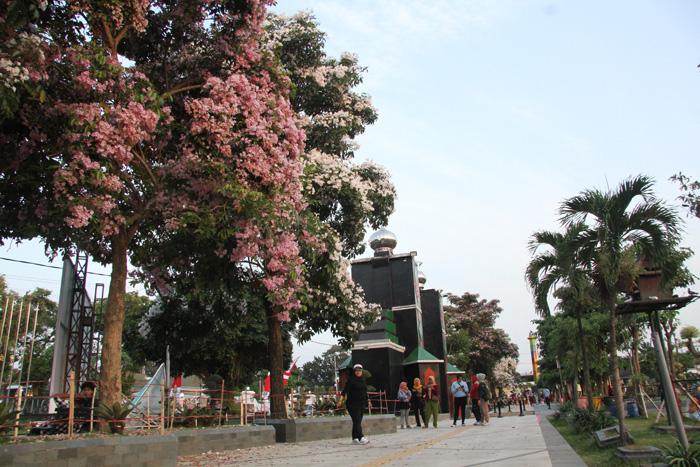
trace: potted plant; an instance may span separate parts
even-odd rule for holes
[[[101,408],[95,409],[99,419],[108,422],[110,429],[113,434],[122,434],[125,427],[125,420],[135,407],[128,407],[128,403],[123,406],[118,402],[116,402],[110,407],[105,404],[101,404]]]

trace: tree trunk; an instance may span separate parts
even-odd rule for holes
[[[283,348],[281,328],[281,323],[277,316],[278,312],[277,307],[268,301],[266,301],[266,306],[268,330],[268,352],[270,379],[270,393],[269,397],[270,403],[271,418],[276,419],[287,419],[286,405],[284,395],[283,375],[284,371],[283,364]]]
[[[575,397],[573,399],[574,404],[578,407],[578,400],[579,394],[578,390],[579,386],[579,382],[578,361],[578,357],[574,355],[573,364],[573,381],[574,393]]]
[[[122,333],[125,316],[125,294],[127,274],[127,255],[128,237],[125,231],[121,230],[112,237],[112,269],[107,304],[104,316],[103,340],[100,375],[100,402],[112,406],[114,402],[122,402],[121,366]]]
[[[634,324],[631,328],[631,366],[633,377],[633,385],[635,397],[639,408],[640,416],[647,417],[647,413],[642,391],[642,384],[641,386],[642,376],[641,367],[639,359],[639,327]]]
[[[697,358],[698,357],[700,357],[700,353],[696,350],[691,338],[688,338],[686,345],[690,353]]]
[[[608,300],[609,312],[610,337],[609,344],[610,363],[613,389],[614,393],[614,398],[618,416],[618,422],[622,445],[634,444],[630,437],[626,426],[623,395],[619,368],[619,364],[617,352],[616,331],[616,306],[614,302],[614,294],[612,294]]]
[[[669,323],[668,329],[664,329],[664,332],[666,340],[668,365],[671,379],[675,381],[676,377],[675,358],[674,353],[674,349],[673,338],[675,331],[676,327]]]
[[[580,340],[583,368],[583,373],[584,389],[586,393],[588,408],[594,409],[592,389],[590,378],[590,372],[584,333],[583,334],[583,329],[580,309],[577,308],[576,313],[578,327]]]

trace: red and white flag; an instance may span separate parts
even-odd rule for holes
[[[299,358],[295,359],[291,366],[287,372],[283,373],[283,387],[286,387],[286,385],[293,369],[295,366],[298,359]],[[270,392],[270,374],[268,371],[268,374],[264,382],[264,392]]]
[[[180,393],[181,389],[182,381],[182,376],[178,375],[174,380],[171,386],[170,393],[171,397],[175,395]]]

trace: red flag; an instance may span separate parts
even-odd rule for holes
[[[283,387],[285,387],[293,369],[294,368],[299,357],[295,359],[288,371],[283,374]],[[268,371],[268,374],[264,382],[264,386],[263,390],[266,392],[270,392],[270,374]]]

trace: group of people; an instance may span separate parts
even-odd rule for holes
[[[433,426],[437,429],[440,395],[440,389],[433,376],[429,376],[424,386],[419,378],[414,379],[413,387],[409,390],[408,386],[406,382],[401,382],[397,396],[397,407],[400,413],[400,418],[401,428],[412,428],[409,419],[409,411],[413,409],[415,416],[416,426],[421,428],[421,417],[423,422],[423,428],[428,428],[431,417],[433,420]]]
[[[423,422],[422,427],[427,429],[432,416],[434,428],[437,428],[437,420],[439,409],[440,391],[438,386],[435,382],[434,377],[430,376],[425,386],[422,386],[419,378],[415,378],[413,387],[410,392],[410,407],[403,402],[407,388],[406,382],[401,383],[398,396],[401,424],[401,428],[411,428],[408,417],[409,407],[414,411],[417,427],[421,427],[421,417]],[[461,414],[461,423],[464,427],[467,416],[466,411],[467,402],[471,399],[471,405],[476,421],[475,425],[488,425],[490,420],[489,411],[489,402],[491,398],[491,393],[483,373],[472,376],[472,385],[470,389],[468,384],[463,380],[463,375],[459,375],[451,386],[451,392],[454,398],[454,415],[452,427],[456,426]]]
[[[416,427],[428,428],[432,417],[433,425],[437,429],[440,394],[440,389],[433,376],[429,376],[424,386],[419,378],[415,378],[413,387],[409,390],[406,382],[402,382],[399,388],[397,397],[401,428],[412,428],[409,421],[409,410],[413,410],[415,415]],[[461,423],[464,427],[467,416],[466,411],[467,402],[471,399],[471,407],[476,419],[475,425],[489,425],[489,403],[491,396],[490,390],[485,380],[485,375],[481,373],[472,377],[472,385],[470,389],[468,384],[463,380],[463,375],[459,375],[456,380],[452,383],[451,392],[454,398],[454,417],[452,427],[456,426],[461,413]]]
[[[432,420],[434,429],[438,427],[438,419],[440,396],[440,388],[431,374],[424,383],[419,378],[415,378],[411,389],[405,381],[400,384],[397,395],[397,407],[400,413],[401,428],[412,428],[409,417],[409,412],[413,410],[417,427],[427,428]],[[491,394],[483,372],[472,377],[471,389],[460,374],[452,384],[451,391],[454,398],[454,418],[452,426],[456,426],[460,415],[463,427],[467,418],[466,409],[469,399],[472,403],[472,410],[476,419],[475,425],[489,425],[489,402],[491,398]],[[345,399],[347,411],[352,420],[352,443],[365,445],[370,442],[364,435],[362,429],[362,421],[365,407],[372,408],[367,392],[367,385],[362,365],[356,364],[337,401],[337,407],[340,408]]]

